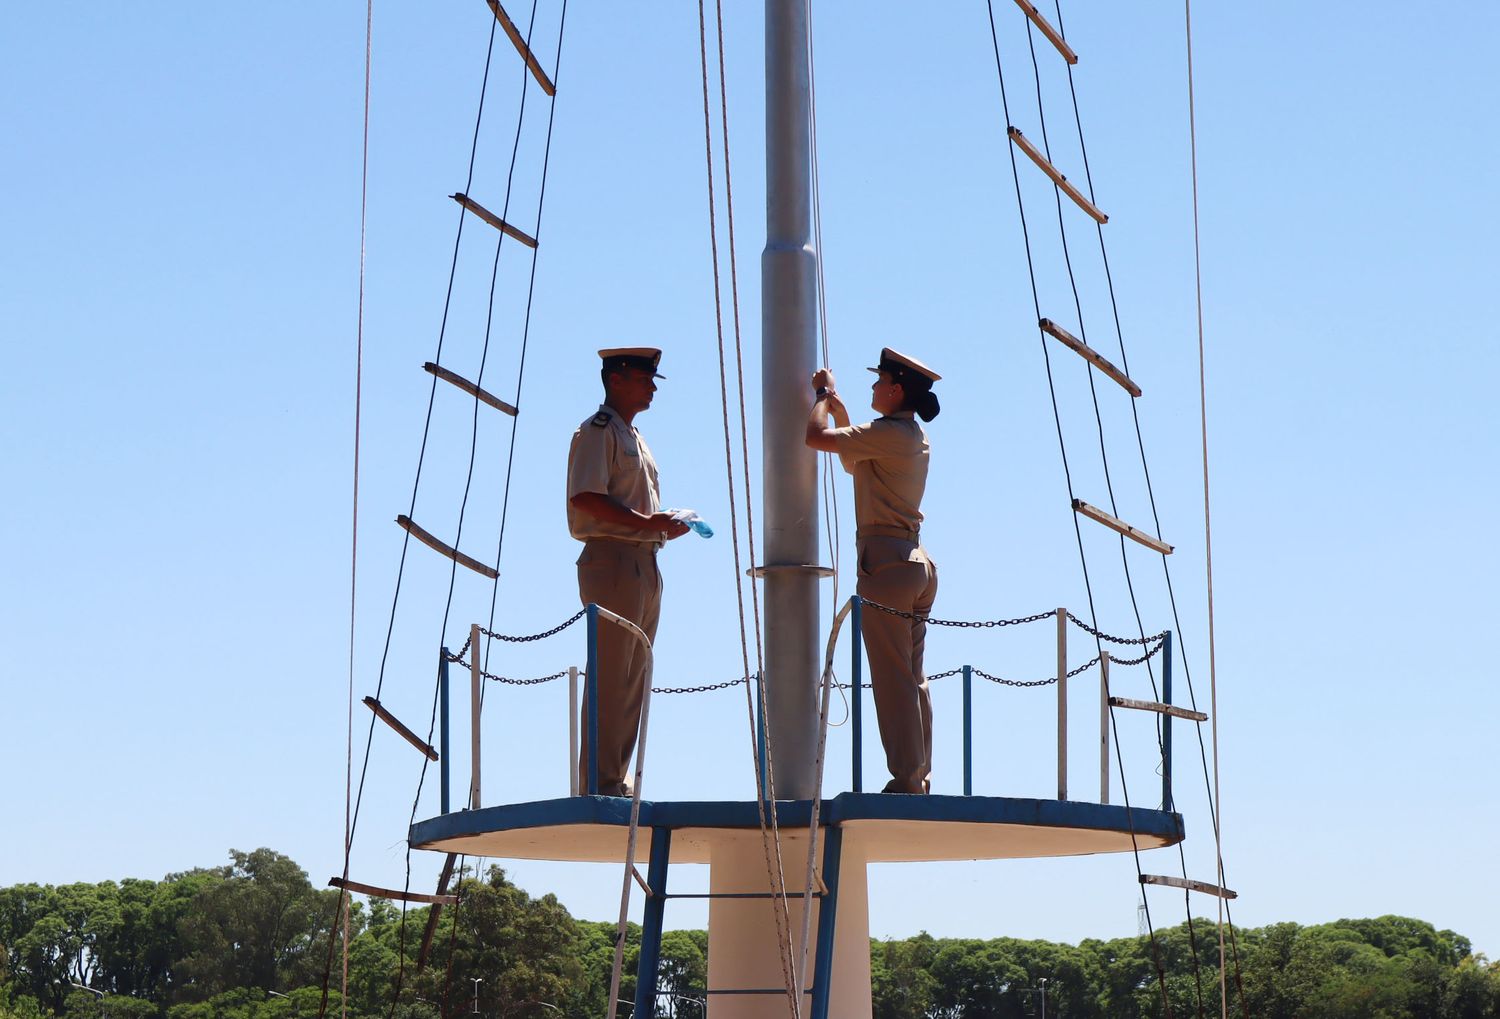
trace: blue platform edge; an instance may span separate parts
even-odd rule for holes
[[[820,812],[820,827],[867,820],[913,821],[1036,826],[1135,833],[1176,842],[1185,837],[1182,815],[1169,811],[1076,801],[1001,797],[938,795],[923,796],[845,792],[823,802]],[[621,797],[577,796],[456,811],[414,823],[408,832],[412,846],[419,847],[455,838],[494,832],[569,825],[629,826],[632,801]],[[639,825],[643,828],[759,828],[759,814],[755,801],[641,801]],[[811,800],[776,801],[778,824],[783,827],[806,827],[811,819]]]

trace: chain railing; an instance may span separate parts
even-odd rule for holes
[[[1164,699],[1170,704],[1170,636],[1168,631],[1137,638],[1106,633],[1063,608],[1008,618],[972,620],[939,619],[855,597],[852,601],[851,682],[840,682],[828,675],[829,686],[841,690],[872,690],[872,683],[862,681],[863,663],[861,608],[932,625],[963,629],[987,629],[1022,626],[1052,618],[1057,624],[1059,673],[1039,679],[1012,679],[969,664],[927,675],[928,683],[961,676],[963,680],[964,795],[973,795],[972,737],[973,733],[972,679],[976,677],[994,685],[1020,690],[1058,686],[1058,799],[1067,799],[1067,681],[1104,664],[1123,667],[1141,665],[1166,652]],[[537,677],[521,678],[493,673],[474,663],[475,639],[487,638],[513,644],[537,642],[557,635],[590,614],[588,605],[557,625],[534,634],[518,635],[504,634],[476,625],[458,652],[442,651],[442,731],[443,811],[448,813],[448,713],[447,672],[451,664],[469,671],[474,688],[474,786],[477,791],[479,683],[486,681],[513,687],[534,687],[569,677],[570,761],[579,760],[578,673],[584,673],[583,707],[590,733],[597,733],[597,623],[590,619],[588,666],[582,669],[573,667]],[[1066,630],[1071,624],[1104,643],[1143,648],[1142,655],[1124,659],[1105,651],[1076,666],[1066,667]],[[652,694],[689,695],[739,688],[759,677],[751,674],[712,683],[652,688]],[[852,789],[858,793],[862,786],[862,697],[856,694],[851,701],[853,748]],[[1170,715],[1164,715],[1160,743],[1163,756],[1163,804],[1170,807]],[[1104,716],[1111,710],[1107,669],[1101,669],[1101,709]],[[1108,762],[1101,762],[1101,802],[1108,802]],[[757,717],[757,741],[763,754],[766,737],[764,719]],[[1109,736],[1102,717],[1101,730],[1106,745]],[[576,794],[582,791],[574,782],[570,791]],[[476,791],[471,806],[479,803]]]

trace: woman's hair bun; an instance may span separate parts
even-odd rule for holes
[[[925,422],[931,422],[940,412],[940,405],[937,395],[929,389],[916,399],[914,410]]]

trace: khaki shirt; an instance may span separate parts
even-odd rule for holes
[[[924,431],[910,412],[880,418],[868,423],[833,429],[837,452],[846,471],[853,476],[856,523],[858,527],[877,526],[919,531],[923,518],[920,505],[925,489],[929,464],[929,444]]]
[[[569,451],[567,479],[567,518],[570,534],[581,541],[597,538],[613,538],[644,544],[660,544],[652,541],[643,541],[643,532],[601,520],[574,507],[571,500],[577,494],[591,492],[611,496],[630,509],[649,515],[660,511],[660,500],[657,464],[639,431],[622,420],[612,408],[602,404],[598,413],[583,422],[573,435]]]

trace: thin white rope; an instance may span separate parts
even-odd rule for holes
[[[809,123],[814,261],[820,341],[824,366],[831,362],[826,305],[826,293],[821,224],[821,197],[817,129],[817,107],[814,50],[814,24],[812,0],[803,0],[807,30],[807,67],[809,87]],[[819,838],[818,824],[822,797],[822,768],[828,716],[828,696],[832,677],[825,673],[821,677],[822,694],[818,720],[819,738],[809,825],[807,858],[804,870],[803,904],[800,935],[793,965],[793,976],[799,991],[807,984],[806,975],[810,970],[807,957],[810,934],[813,878],[815,873]],[[822,490],[830,556],[833,566],[833,617],[837,618],[839,607],[839,553],[840,541],[837,494],[833,471],[833,455],[825,453],[822,457],[824,482]]]
[[[811,0],[806,0],[807,46],[809,91],[812,210],[814,238],[814,259],[821,352],[825,368],[831,365],[821,218],[820,165],[817,122],[817,95],[815,73],[813,9]],[[833,572],[832,605],[836,614],[839,603],[841,529],[832,453],[823,453],[822,460],[824,482],[822,489],[829,549]]]
[[[349,622],[349,644],[347,690],[344,850],[346,864],[351,847],[353,781],[352,773],[355,665],[360,445],[361,432],[363,319],[367,252],[367,213],[373,12],[373,0],[367,0],[364,73],[360,222],[354,407]],[[341,931],[341,1017],[347,1019],[349,964],[349,895],[341,889],[340,927]]]
[[[1191,0],[1185,0],[1185,25],[1192,189],[1195,286],[1200,395],[1200,424],[1202,457],[1208,638],[1210,683],[1210,708],[1214,795],[1214,822],[1216,869],[1220,888],[1225,886],[1222,845],[1222,796],[1220,785],[1214,601],[1211,529],[1209,457],[1206,403],[1206,377],[1197,158],[1194,73],[1192,39]],[[1219,969],[1222,1019],[1228,1019],[1224,925],[1225,907],[1223,897],[1218,897],[1218,913]]]
[[[700,55],[702,75],[709,219],[722,410],[731,519],[731,533],[742,661],[745,667],[747,719],[750,735],[758,820],[769,885],[775,897],[772,904],[784,987],[793,1017],[800,1017],[801,1004],[794,969],[784,867],[775,795],[772,736],[767,726],[763,770],[753,697],[749,684],[749,655],[739,545],[739,537],[724,340],[723,311],[713,168],[713,144],[705,4],[699,0]],[[748,416],[745,403],[743,349],[740,325],[735,244],[722,8],[716,0],[716,30],[722,151],[724,170],[728,254],[741,446],[744,474],[747,540],[751,563],[755,561],[753,502],[748,466]],[[750,581],[755,624],[756,675],[763,675],[758,589]],[[768,716],[764,683],[757,683],[761,718]]]

